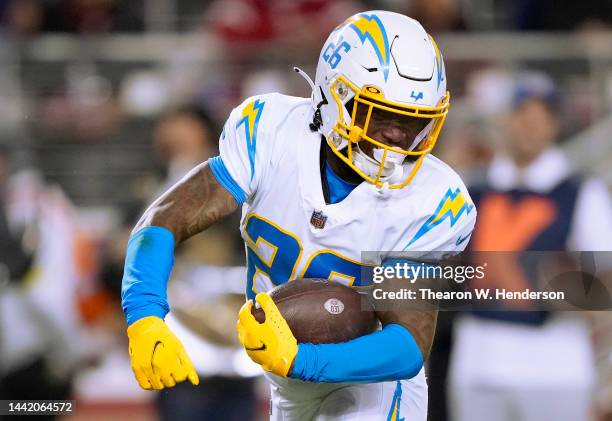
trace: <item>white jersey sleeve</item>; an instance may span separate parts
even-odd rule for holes
[[[449,187],[433,212],[423,223],[415,235],[413,245],[422,250],[432,251],[442,254],[456,254],[464,250],[468,244],[475,226],[477,210],[464,186]]]
[[[401,241],[396,244],[393,253],[402,252],[408,256],[437,260],[449,255],[457,254],[465,249],[469,242],[476,220],[476,208],[464,184],[458,175],[442,162],[436,159],[439,169],[428,174],[432,184],[422,187],[429,192],[418,205],[418,211],[413,216],[413,220],[405,231]]]
[[[249,98],[232,111],[225,125],[219,141],[220,155],[210,159],[209,164],[212,171],[218,181],[232,194],[240,205],[253,197],[261,180],[264,176],[272,152],[278,117],[278,102],[281,95],[277,94],[268,94]]]

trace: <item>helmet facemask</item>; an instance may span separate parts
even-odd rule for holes
[[[338,108],[338,119],[327,139],[330,147],[337,156],[367,181],[380,188],[386,185],[393,189],[403,188],[411,182],[420,167],[425,156],[433,149],[447,114],[449,103],[448,91],[437,107],[414,106],[386,100],[382,92],[374,86],[366,85],[361,90],[343,76],[339,76],[331,83],[330,90],[334,101]],[[384,121],[400,128],[408,135],[403,148],[386,144],[383,140],[372,137],[372,127]]]

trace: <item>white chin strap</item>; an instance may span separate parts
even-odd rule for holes
[[[353,161],[355,165],[369,177],[376,178],[380,169],[380,166],[383,159],[384,149],[380,148],[373,148],[373,154],[374,158],[370,157],[361,150],[357,144],[353,153]],[[389,151],[387,153],[383,169],[381,173],[380,181],[384,183],[400,183],[404,170],[402,164],[406,156],[396,152]]]
[[[355,165],[369,177],[376,178],[380,169],[381,162],[383,161],[384,149],[380,148],[374,148],[372,152],[373,157],[369,156],[361,150],[358,142],[353,153],[353,161]],[[391,184],[401,183],[403,180],[403,176],[406,166],[403,164],[406,156],[396,152],[388,151],[386,157],[380,179],[381,182]],[[415,138],[409,150],[416,148],[429,134],[433,126],[435,120],[431,120]]]

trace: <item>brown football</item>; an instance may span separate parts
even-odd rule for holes
[[[269,291],[269,294],[281,312],[299,343],[311,343],[315,344],[344,342],[375,331],[378,326],[378,320],[372,307],[367,300],[363,300],[356,290],[337,282],[320,279],[299,279],[280,285]],[[258,305],[253,307],[253,316],[261,323],[266,319],[263,311]]]

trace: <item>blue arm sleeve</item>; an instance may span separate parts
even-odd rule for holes
[[[367,382],[367,383],[411,378],[418,374],[424,364],[421,352],[412,335],[406,328],[398,324],[388,324],[381,330],[344,343],[332,344],[299,344],[291,377],[297,379],[312,382]]]
[[[143,228],[133,235],[128,242],[122,285],[122,307],[127,320],[128,326],[140,319],[147,316],[156,316],[163,319],[170,309],[167,303],[166,287],[174,262],[174,238],[172,233],[165,228],[152,226]]]

